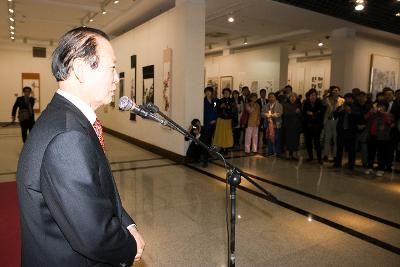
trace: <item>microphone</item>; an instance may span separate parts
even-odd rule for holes
[[[145,107],[141,106],[137,106],[133,101],[126,96],[124,96],[119,99],[119,109],[123,111],[130,111],[135,114],[143,118],[143,119],[147,119],[155,121],[160,123],[163,125],[167,125],[168,123],[169,122],[155,115],[148,111]]]

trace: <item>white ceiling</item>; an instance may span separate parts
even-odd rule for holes
[[[380,31],[310,11],[268,0],[206,0],[206,52],[210,53],[220,51],[226,48],[244,48],[243,41],[247,37],[248,46],[276,43],[287,45],[289,49],[296,48],[296,52],[321,49],[317,46],[319,39],[325,43],[324,48],[329,49],[329,39],[324,38],[334,29],[344,27],[351,27],[356,29],[359,33],[383,38],[400,44],[400,36]],[[175,6],[175,0],[120,0],[118,4],[113,4],[111,0],[14,0],[15,4],[16,18],[16,43],[22,43],[48,45],[56,41],[66,31],[82,24],[99,28],[114,36],[121,34],[171,8]],[[7,0],[1,0],[0,5],[0,44],[12,44],[9,35],[8,4]],[[101,14],[101,6],[103,2],[108,2],[106,15]],[[87,23],[88,16],[98,13],[92,23]],[[235,23],[230,23],[226,20],[231,14],[235,19]],[[224,35],[220,37],[211,37],[214,35]]]

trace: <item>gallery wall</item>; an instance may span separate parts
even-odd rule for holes
[[[251,87],[252,84],[257,84],[257,91],[263,88],[276,91],[279,87],[280,67],[280,54],[281,48],[278,46],[262,46],[264,47],[259,47],[240,50],[233,53],[226,53],[222,55],[215,56],[215,55],[206,56],[205,63],[205,84],[210,80],[218,81],[220,86],[221,77],[231,76],[233,79],[233,89],[237,89],[241,86],[245,85]]]
[[[0,48],[0,70],[1,68],[0,77],[1,82],[0,107],[0,122],[7,122],[11,121],[11,110],[16,98],[15,94],[21,97],[22,89],[21,73],[40,73],[40,107],[42,111],[46,107],[57,88],[57,83],[51,74],[50,61],[49,57],[52,51],[47,50],[47,58],[33,58],[31,47],[25,46],[27,47],[6,48],[8,49]]]
[[[365,37],[357,36],[355,40],[354,53],[353,79],[352,83],[353,87],[357,87],[368,92],[370,83],[371,59],[371,55],[373,54],[381,56],[390,57],[398,60],[400,66],[400,47],[389,43],[384,41],[375,40]],[[397,88],[392,88],[395,90],[400,88],[398,77],[397,75]]]
[[[136,86],[136,104],[143,104],[143,67],[154,65],[154,103],[162,109],[164,104],[163,99],[164,53],[166,49],[172,49],[171,68],[172,77],[171,92],[171,106],[170,115],[177,122],[186,128],[194,117],[202,119],[203,109],[204,50],[205,22],[205,5],[189,1],[183,2],[167,12],[116,38],[111,41],[115,51],[117,62],[117,71],[125,74],[123,95],[131,96],[132,79],[133,75],[131,67],[131,56],[136,54],[136,83],[132,83]],[[137,117],[135,121],[130,120],[130,112],[120,112],[117,107],[108,106],[99,109],[97,113],[105,127],[181,155],[185,154],[187,144],[182,136],[154,122]],[[120,96],[119,89],[116,89],[116,103]]]
[[[330,80],[331,64],[330,56],[327,56],[320,59],[312,59],[290,58],[288,68],[288,79],[293,88],[293,91],[304,96],[307,91],[314,85],[319,92],[323,91],[325,89],[329,88],[330,84]]]

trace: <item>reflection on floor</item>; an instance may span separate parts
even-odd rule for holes
[[[244,156],[240,151],[231,155],[230,161],[241,168],[280,200],[276,204],[261,198],[254,186],[243,180],[238,191],[238,221],[236,235],[237,266],[400,266],[400,175],[387,173],[382,179],[363,175],[361,171],[349,173],[345,170],[334,170],[326,166],[288,161],[260,156]],[[225,171],[221,164],[215,161],[205,169],[198,165],[179,165],[167,159],[107,135],[106,140],[109,158],[124,206],[134,218],[147,243],[143,259],[137,266],[227,266],[226,202]],[[1,128],[0,133],[0,146],[2,150],[0,157],[0,182],[15,180],[15,172],[21,144],[18,128]]]

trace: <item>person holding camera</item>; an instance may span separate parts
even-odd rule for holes
[[[186,160],[188,163],[195,162],[199,162],[201,159],[203,162],[203,167],[207,167],[208,165],[208,151],[207,151],[199,145],[192,141],[191,141],[186,154]],[[205,128],[204,127],[203,128],[199,119],[193,119],[190,126],[188,130],[192,136],[193,136],[198,140],[204,143],[205,143],[207,139],[206,132]],[[185,139],[186,141],[190,141],[189,140],[186,136]]]
[[[354,169],[356,153],[355,147],[357,131],[357,117],[354,111],[354,95],[351,93],[347,93],[344,97],[346,102],[342,105],[336,110],[334,115],[337,119],[337,144],[335,161],[333,167],[341,168],[342,164],[343,153],[344,147],[348,152],[348,169],[352,170]]]
[[[17,97],[12,109],[12,122],[15,123],[17,108],[18,110],[18,119],[20,123],[22,139],[25,144],[28,134],[28,130],[31,131],[35,123],[34,117],[34,113],[33,109],[35,102],[35,98],[31,97],[32,90],[31,87],[23,87],[23,96]]]

